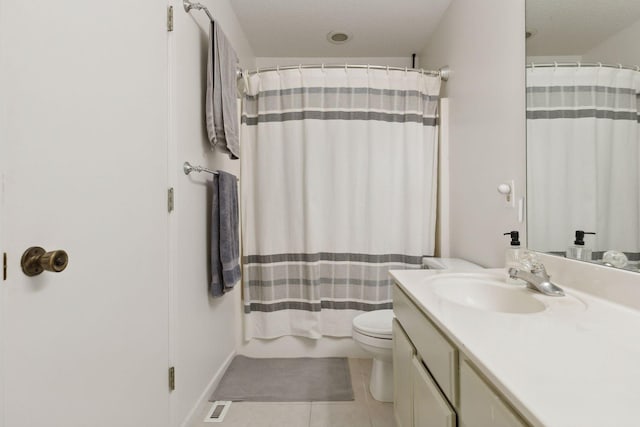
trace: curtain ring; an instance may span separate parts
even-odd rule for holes
[[[602,64],[603,66],[602,62],[599,62],[597,63],[599,68],[602,68]]]
[[[558,66],[558,64],[555,60],[553,63],[554,63],[554,69],[557,70]]]
[[[298,67],[299,73],[302,73],[302,66],[300,63]]]
[[[256,69],[256,75],[259,76],[260,74],[260,69],[258,66]]]
[[[577,68],[580,69],[581,67],[581,62],[577,62],[576,65],[577,63]]]
[[[530,65],[530,66],[532,70],[535,69],[536,65],[533,61]]]
[[[389,65],[386,66],[386,72],[388,76],[389,73]]]
[[[324,63],[323,62],[321,65],[321,70],[324,75],[325,69]]]
[[[367,64],[367,71],[369,74],[370,68],[370,64]]]
[[[623,65],[620,63],[619,62],[618,66],[621,71],[623,69]]]
[[[280,74],[280,72],[279,65],[276,66],[276,71],[279,76]]]
[[[345,62],[344,67],[345,73],[349,72],[347,71],[348,69],[347,70],[347,65]]]
[[[420,71],[422,75],[423,77],[424,75],[424,70],[422,67]]]
[[[406,66],[404,72],[405,70],[405,74],[407,74],[408,70],[408,66],[407,68]]]

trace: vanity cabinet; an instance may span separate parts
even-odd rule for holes
[[[413,394],[412,402],[413,410],[413,427],[456,427],[456,413],[440,390],[423,364],[417,357],[413,357],[412,363],[413,383],[412,382]]]
[[[459,411],[461,420],[460,427],[488,426],[495,427],[523,427],[528,425],[505,403],[501,397],[496,394],[482,377],[470,364],[467,360],[462,360],[460,367],[460,384],[461,392],[460,407]]]
[[[417,356],[414,346],[396,319],[393,323],[394,393],[394,413],[396,421],[396,427],[456,427],[456,413],[422,362]]]
[[[394,413],[397,427],[522,427],[529,426],[495,390],[458,348],[429,319],[396,284],[393,291],[394,312],[396,317],[393,323]]]
[[[413,426],[413,387],[408,385],[412,384],[413,379],[411,365],[415,354],[415,350],[409,339],[396,319],[394,319],[392,332],[393,350],[392,348],[393,358],[394,401],[394,414],[396,423],[396,427],[409,427]]]

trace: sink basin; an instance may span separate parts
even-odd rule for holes
[[[457,304],[480,310],[507,313],[534,313],[544,311],[547,306],[541,301],[535,297],[533,293],[522,286],[508,284],[496,276],[484,274],[445,274],[429,278],[430,287],[439,298]]]

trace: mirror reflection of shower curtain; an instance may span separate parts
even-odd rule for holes
[[[588,237],[594,251],[618,250],[637,255],[640,250],[640,128],[639,115],[640,73],[636,71],[602,67],[571,67],[527,68],[527,90],[528,240],[530,248],[548,252],[564,252],[568,246],[573,244],[575,230],[595,231],[597,235]]]
[[[323,336],[350,336],[352,318],[363,311],[391,308],[392,296],[388,269],[420,268],[422,256],[433,255],[435,238],[437,147],[436,113],[440,84],[439,78],[404,70],[328,69],[299,69],[264,72],[247,77],[242,119],[242,155],[243,275],[245,337],[271,338],[286,335],[295,335],[316,338]]]

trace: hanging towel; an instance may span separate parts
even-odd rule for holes
[[[212,21],[210,29],[207,72],[206,111],[206,122],[209,140],[211,145],[229,154],[231,159],[239,159],[239,130],[236,99],[237,95],[237,82],[236,73],[238,61],[236,53],[218,24]]]
[[[240,278],[239,253],[239,234],[238,230],[239,220],[237,189],[237,177],[223,171],[218,171],[218,175],[214,175],[212,183],[212,206],[211,229],[211,270],[212,276],[210,286],[210,292],[212,296],[217,297],[222,296],[226,291],[230,291]]]

